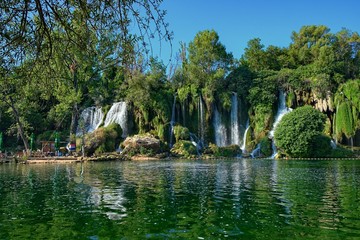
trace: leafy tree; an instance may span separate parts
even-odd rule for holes
[[[319,56],[322,47],[330,45],[332,40],[332,36],[328,27],[321,25],[319,26],[312,25],[308,26],[304,26],[300,29],[299,33],[293,31],[291,38],[293,42],[291,44],[289,48],[289,54],[295,66],[304,65],[310,64],[316,60]]]
[[[257,74],[257,78],[254,81],[252,86],[249,90],[248,100],[250,104],[249,114],[251,119],[251,121],[254,126],[254,130],[255,138],[258,140],[265,136],[265,131],[270,129],[273,113],[273,107],[277,100],[277,85],[276,72],[272,71],[262,71]]]
[[[13,110],[13,115],[26,149],[29,148],[21,121],[24,117],[17,107],[21,105],[14,96],[20,96],[25,89],[20,88],[35,78],[24,78],[25,75],[17,75],[16,79],[18,83],[10,84],[9,79],[13,77],[21,66],[23,73],[38,73],[38,77],[43,80],[42,84],[35,84],[39,89],[43,85],[51,86],[55,96],[51,97],[56,107],[52,114],[60,124],[66,116],[70,108],[72,113],[71,124],[71,134],[75,132],[79,108],[84,96],[88,93],[96,95],[97,84],[93,80],[101,78],[102,71],[121,64],[128,73],[135,57],[135,45],[147,54],[148,46],[155,37],[161,40],[171,41],[171,34],[165,21],[165,11],[161,10],[161,0],[141,1],[96,1],[88,2],[80,0],[71,1],[37,0],[21,1],[10,0],[0,3],[0,68],[2,72],[0,86],[10,85],[10,92],[7,87],[0,91],[0,98],[7,101]],[[47,76],[33,69],[44,65],[49,69],[43,69]],[[139,34],[135,35],[130,30],[134,25],[138,27]],[[56,79],[57,81],[49,83],[49,79]],[[25,64],[30,60],[32,64]],[[19,76],[23,77],[20,82]]]
[[[291,112],[285,115],[280,122],[275,130],[275,143],[278,149],[285,154],[290,157],[307,157],[316,156],[316,151],[318,150],[316,147],[318,142],[317,140],[321,135],[324,128],[325,115],[309,106],[304,106],[298,108]],[[330,141],[328,146],[330,147]]]
[[[190,42],[188,50],[189,52],[189,57],[188,72],[189,70],[191,84],[194,84],[198,91],[202,88],[204,97],[207,101],[207,103],[212,103],[215,98],[215,93],[217,90],[222,88],[222,83],[229,70],[230,65],[232,62],[232,54],[226,52],[226,48],[219,40],[218,34],[213,30],[205,30],[197,34],[192,42]]]
[[[147,73],[138,72],[128,79],[126,85],[122,86],[126,89],[126,99],[134,105],[135,115],[141,132],[149,131],[151,127],[157,128],[162,127],[161,125],[169,122],[171,117],[171,102],[172,94],[167,90],[166,85],[167,80],[165,66],[156,59],[150,59],[150,69]]]

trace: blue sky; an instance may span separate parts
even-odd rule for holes
[[[221,43],[225,46],[228,52],[232,52],[235,58],[240,58],[248,41],[254,38],[260,38],[264,46],[273,45],[281,47],[286,47],[290,44],[292,31],[298,32],[301,27],[305,25],[325,25],[330,28],[333,33],[337,32],[344,27],[360,34],[360,0],[343,0],[339,1],[331,0],[224,0],[164,0],[162,8],[167,10],[166,20],[170,25],[170,29],[174,32],[173,47],[173,57],[178,50],[180,41],[188,43],[193,40],[196,34],[200,31],[208,29],[213,29],[219,34]],[[166,43],[162,43],[161,54],[160,58],[166,64],[170,57],[170,48]],[[158,44],[154,42],[155,55],[159,55]]]

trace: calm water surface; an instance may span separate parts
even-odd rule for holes
[[[6,164],[0,165],[0,239],[202,239],[360,239],[360,161],[353,160],[335,161],[263,160],[237,159],[239,160],[180,161],[113,162],[60,165],[16,165]]]

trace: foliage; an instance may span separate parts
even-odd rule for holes
[[[316,143],[324,128],[325,116],[321,113],[310,106],[303,106],[305,107],[300,107],[289,113],[284,116],[278,125],[275,131],[275,142],[278,150],[284,153],[290,157],[310,157],[316,155],[317,147]],[[329,144],[330,147],[330,141]]]
[[[209,147],[211,151],[214,156],[219,157],[236,157],[240,155],[241,155],[242,152],[239,146],[237,145],[232,145],[221,147],[217,146],[214,144],[209,144]]]
[[[359,115],[360,109],[360,80],[352,80],[340,85],[338,90],[335,96],[335,104],[337,105],[335,119],[335,137],[341,141],[343,133],[348,139],[354,136],[357,129],[360,129],[360,119]]]
[[[249,91],[248,99],[250,104],[250,116],[254,125],[254,132],[255,136],[260,136],[265,130],[269,130],[272,122],[273,110],[273,106],[276,105],[277,97],[276,76],[273,71],[263,71],[258,73],[258,78],[255,79],[252,87]]]
[[[174,126],[173,130],[175,137],[177,143],[180,140],[190,140],[190,133],[189,129],[180,125],[176,125],[177,126]]]
[[[340,146],[339,146],[336,148],[331,150],[331,155],[328,157],[335,158],[350,158],[355,156],[354,152],[348,149],[344,148]]]
[[[197,150],[195,146],[193,145],[191,141],[185,140],[178,140],[180,141],[176,142],[171,150],[172,153],[178,155],[188,158],[193,158],[197,156]]]
[[[201,93],[208,105],[214,101],[216,92],[222,89],[222,84],[232,62],[232,54],[226,52],[226,48],[219,40],[219,36],[215,31],[205,30],[197,34],[192,42],[190,42],[188,50],[189,54],[189,60],[186,68],[189,73],[189,79],[187,83],[184,87],[192,86],[192,90],[195,88],[197,93]]]
[[[267,137],[265,137],[260,140],[260,151],[262,156],[267,157],[271,156],[272,154],[272,144],[271,140]]]
[[[94,153],[99,154],[107,152],[111,152],[115,151],[120,140],[122,133],[121,126],[115,123],[113,123],[108,126],[97,129],[92,133],[86,134],[84,138],[85,142],[85,146],[84,147],[86,156],[90,156]],[[77,144],[79,147],[80,145],[80,138]]]
[[[332,148],[330,143],[331,139],[329,137],[322,134],[321,134],[313,137],[311,141],[311,157],[331,157],[333,149]]]

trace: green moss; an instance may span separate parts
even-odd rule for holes
[[[286,106],[289,107],[294,107],[296,104],[296,96],[294,92],[289,92],[287,95],[286,102]]]

